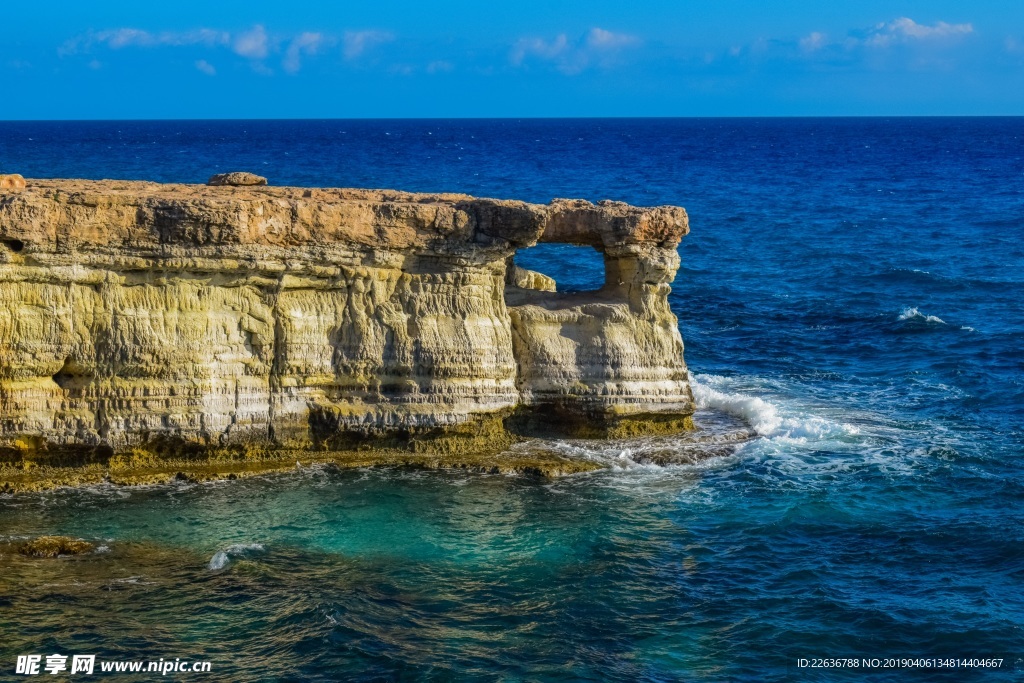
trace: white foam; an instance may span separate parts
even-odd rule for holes
[[[881,415],[838,405],[809,403],[795,387],[784,382],[764,378],[697,375],[690,378],[698,407],[711,407],[728,412],[747,421],[761,437],[741,445],[733,461],[740,462],[765,479],[796,485],[794,478],[799,479],[802,485],[815,485],[816,481],[868,467],[891,475],[908,476],[916,471],[919,458],[905,452],[900,446],[904,431]]]
[[[258,543],[252,543],[248,544],[233,544],[227,547],[225,550],[219,551],[213,555],[208,565],[209,570],[214,571],[222,569],[229,564],[233,556],[241,555],[255,551],[262,551],[265,549],[263,545]]]
[[[209,563],[208,568],[211,571],[223,569],[230,561],[227,553],[223,551],[219,551],[213,555]]]
[[[777,408],[772,404],[758,397],[737,393],[727,393],[714,388],[710,384],[721,382],[724,378],[712,375],[691,376],[691,385],[698,408],[716,409],[739,417],[749,424],[760,436],[767,436],[776,431],[782,424]]]
[[[905,321],[908,320],[921,320],[928,323],[943,324],[947,324],[940,318],[933,315],[927,315],[919,311],[919,309],[915,307],[904,307],[897,320]]]
[[[748,476],[768,486],[811,488],[831,485],[836,479],[867,470],[891,477],[910,477],[928,471],[931,455],[908,451],[905,441],[906,427],[882,414],[830,399],[833,393],[816,394],[812,388],[780,378],[697,374],[690,377],[698,411],[694,422],[722,430],[722,443],[677,435],[673,437],[648,437],[610,442],[588,441],[560,441],[544,445],[571,458],[598,461],[606,467],[596,472],[565,478],[551,484],[552,490],[569,491],[579,477],[635,495],[660,495],[671,489],[672,495],[703,496],[699,504],[712,504],[715,488],[699,484],[741,467]],[[704,444],[706,456],[682,457],[664,467],[665,456],[698,450]],[[735,428],[740,421],[749,426],[743,439]],[[725,421],[714,425],[715,414]]]
[[[663,484],[677,491],[680,485],[704,490],[694,482],[740,466],[751,476],[773,486],[818,486],[866,468],[891,476],[911,476],[918,472],[921,458],[907,453],[901,444],[905,429],[881,414],[832,400],[830,391],[820,397],[800,384],[777,378],[699,374],[690,377],[698,411],[694,421],[705,428],[690,436],[648,437],[611,441],[559,440],[542,445],[569,458],[596,461],[605,466],[602,470],[566,478],[551,487],[568,490],[573,479],[585,477],[601,484],[639,493],[664,491]],[[527,442],[512,447],[528,451],[538,445]]]
[[[251,543],[249,544],[234,544],[229,546],[225,551],[230,555],[236,555],[251,551],[262,551],[266,548],[263,544],[257,543]]]
[[[713,375],[697,375],[691,377],[691,385],[698,408],[715,409],[731,414],[744,420],[761,436],[776,439],[807,442],[842,439],[859,433],[860,429],[854,425],[829,419],[796,406],[780,406],[762,398],[741,392],[730,391],[732,382],[729,378]]]

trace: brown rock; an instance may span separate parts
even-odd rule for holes
[[[0,190],[19,189],[24,189],[26,185],[25,179],[19,174],[0,174]]]
[[[513,411],[575,419],[589,435],[630,418],[650,432],[684,424],[694,408],[678,325],[666,298],[680,262],[675,246],[688,227],[684,209],[564,200],[545,205],[456,195],[330,188],[242,187],[226,190],[204,186],[123,181],[32,180],[28,188],[0,201],[0,462],[61,466],[75,452],[83,463],[180,457],[206,447],[272,453],[280,449],[343,448],[348,443],[462,435],[479,442],[479,423],[501,421]],[[590,244],[604,254],[604,286],[592,292],[559,292],[549,277],[515,269],[514,253],[540,241]]]
[[[228,172],[230,173],[217,174],[213,176],[208,180],[207,185],[212,186],[264,186],[268,184],[266,178],[252,173],[244,172]]]
[[[63,555],[77,555],[91,551],[94,546],[89,542],[65,536],[42,536],[23,543],[18,549],[20,554],[32,557],[43,557],[48,558]]]
[[[585,200],[571,199],[556,199],[549,206],[548,222],[540,241],[608,247],[636,244],[656,244],[674,249],[689,230],[687,214],[683,208],[672,206],[648,207],[635,207],[624,203],[604,200],[595,205]]]

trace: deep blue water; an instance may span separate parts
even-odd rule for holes
[[[466,680],[551,681],[1024,680],[1024,119],[1020,118],[780,119],[0,123],[0,170],[35,177],[121,178],[201,182],[217,171],[252,170],[283,184],[451,191],[544,202],[558,196],[683,205],[692,218],[672,296],[699,402],[744,418],[762,435],[728,456],[667,468],[635,465],[621,445],[567,444],[565,449],[621,463],[611,471],[548,483],[508,477],[384,471],[302,474],[196,486],[49,493],[0,498],[0,538],[57,531],[103,542],[111,551],[47,568],[0,558],[0,668],[12,671],[16,653],[95,652],[107,657],[209,659],[224,680]],[[796,668],[798,657],[1001,657],[999,672],[920,670],[828,671]],[[595,251],[550,245],[521,254],[520,262],[556,277],[563,289],[588,287],[602,277]]]

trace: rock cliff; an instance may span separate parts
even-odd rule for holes
[[[678,327],[666,299],[679,263],[676,247],[688,228],[686,213],[678,207],[638,208],[619,203],[555,200],[549,206],[455,195],[338,189],[173,185],[139,182],[29,179],[26,186],[0,190],[0,460],[77,463],[160,449],[347,449],[365,447],[459,448],[459,439],[494,446],[513,435],[555,429],[577,436],[616,436],[687,428],[693,409]],[[514,252],[541,241],[589,245],[605,254],[606,284],[595,292],[561,294],[551,278],[515,266]]]

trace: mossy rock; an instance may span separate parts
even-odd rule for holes
[[[53,447],[40,441],[4,460],[0,449],[0,493],[35,491],[62,486],[79,486],[106,483],[118,485],[168,484],[177,481],[197,482],[290,471],[310,465],[332,465],[342,468],[367,467],[407,467],[554,477],[600,470],[606,465],[584,458],[568,458],[556,453],[532,452],[526,455],[509,451],[514,445],[534,437],[597,439],[618,439],[686,432],[695,429],[691,414],[645,413],[624,416],[601,413],[582,413],[572,406],[549,404],[477,416],[456,425],[410,430],[397,430],[363,433],[341,429],[343,415],[324,408],[316,412],[312,426],[313,448],[280,447],[263,440],[216,446],[193,442],[172,436],[157,436],[117,454],[97,458],[97,448],[81,448],[81,459],[76,463],[71,447]]]
[[[526,437],[592,439],[622,439],[649,436],[661,436],[696,430],[692,414],[666,413],[642,413],[621,416],[607,413],[582,411],[571,404],[553,402],[539,406],[520,407],[504,421],[505,427],[510,433]]]
[[[61,555],[77,555],[92,551],[95,546],[87,541],[66,536],[41,536],[23,543],[17,548],[20,554],[31,557],[48,558],[57,557]]]
[[[512,411],[502,411],[492,414],[475,416],[459,424],[418,429],[384,430],[366,433],[344,429],[341,425],[339,413],[319,406],[310,422],[315,450],[332,451],[403,451],[424,455],[453,456],[469,453],[497,453],[507,448],[520,439],[506,430],[503,421]]]

